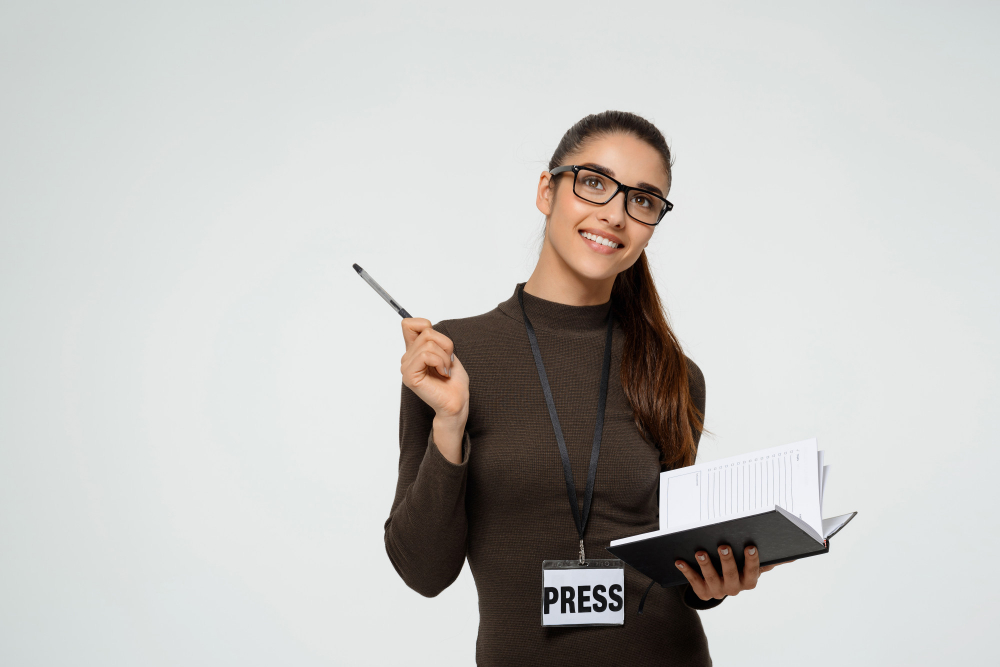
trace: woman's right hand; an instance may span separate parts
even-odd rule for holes
[[[435,422],[459,429],[464,429],[469,407],[469,378],[458,357],[453,355],[454,345],[449,337],[433,329],[429,320],[422,318],[402,318],[402,331],[406,346],[406,350],[401,359],[402,382],[436,411]]]

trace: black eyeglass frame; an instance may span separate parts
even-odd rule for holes
[[[673,204],[663,197],[645,189],[631,186],[627,186],[606,174],[590,167],[575,165],[566,165],[555,168],[549,172],[552,177],[565,172],[572,171],[574,176],[573,193],[584,201],[599,205],[604,205],[611,201],[620,191],[624,191],[625,199],[625,211],[627,215],[642,224],[649,226],[657,226],[668,211],[672,210]],[[576,192],[577,177],[581,169],[599,174],[617,184],[617,188],[605,202],[598,202],[585,198]],[[630,191],[637,191],[663,201],[665,205],[655,223],[646,223],[629,213],[627,204]]]

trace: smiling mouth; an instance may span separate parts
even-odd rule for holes
[[[581,237],[590,242],[595,249],[606,254],[608,254],[623,247],[623,244],[618,244],[603,237],[581,230],[579,232]]]

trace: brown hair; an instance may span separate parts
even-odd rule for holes
[[[625,335],[621,371],[621,380],[625,395],[633,411],[636,425],[645,438],[659,448],[661,466],[669,469],[694,464],[696,452],[695,434],[703,432],[703,416],[691,398],[687,360],[669,324],[643,250],[634,264],[617,275],[612,290],[612,307]],[[549,171],[562,165],[567,156],[580,150],[587,142],[616,133],[629,134],[649,144],[662,155],[669,190],[673,163],[670,150],[661,132],[649,121],[633,113],[610,110],[587,116],[576,123],[564,134],[549,162]]]

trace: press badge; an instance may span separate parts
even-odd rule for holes
[[[543,560],[542,619],[542,626],[575,626],[624,625],[624,563],[618,559],[589,559],[582,565],[578,559],[570,560]]]

